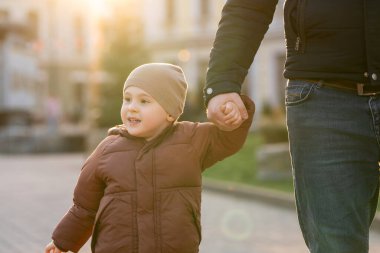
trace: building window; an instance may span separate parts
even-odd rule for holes
[[[8,21],[9,17],[9,12],[6,10],[0,9],[0,23],[3,23]]]
[[[210,13],[210,4],[209,0],[199,0],[200,2],[200,19],[201,23],[206,23],[208,21]]]
[[[175,19],[175,7],[174,0],[166,0],[166,26],[169,27],[173,26]]]
[[[73,106],[73,110],[71,114],[71,119],[73,123],[78,123],[82,120],[83,120],[85,108],[85,84],[83,83],[75,83],[73,87],[73,94],[74,101]]]
[[[16,71],[15,70],[12,74],[11,84],[11,88],[13,92],[19,92],[24,90],[25,88],[25,83],[23,82],[23,78],[24,78],[22,74]]]
[[[39,28],[38,30],[39,22],[39,17],[37,12],[35,11],[29,11],[27,15],[27,24],[29,28],[28,30],[29,30],[30,39],[33,40],[37,40],[38,38],[38,34]]]
[[[79,53],[83,52],[84,46],[84,28],[83,21],[82,17],[78,16],[74,18],[74,32],[75,46],[75,50]]]

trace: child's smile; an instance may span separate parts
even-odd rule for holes
[[[133,117],[129,117],[127,118],[128,120],[128,124],[130,127],[134,127],[138,126],[139,123],[141,123],[141,120],[137,118]]]

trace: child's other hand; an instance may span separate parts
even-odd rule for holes
[[[221,110],[224,114],[224,123],[227,125],[238,127],[243,121],[242,116],[241,118],[240,112],[236,104],[232,102],[229,101],[227,102],[221,106]]]
[[[64,253],[60,250],[55,246],[53,241],[51,241],[45,248],[45,253]]]

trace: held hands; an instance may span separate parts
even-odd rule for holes
[[[45,248],[45,249],[44,253],[62,253],[64,252],[60,250],[55,246],[53,241],[51,241]]]
[[[210,100],[208,105],[207,116],[209,120],[215,124],[222,130],[227,131],[231,131],[237,128],[248,118],[248,114],[243,102],[241,99],[239,94],[235,93],[224,93],[226,94],[221,94],[214,97]]]
[[[230,101],[229,101],[219,107],[224,114],[224,123],[227,125],[232,125],[230,126],[237,125],[238,125],[243,121],[237,106],[236,104]]]

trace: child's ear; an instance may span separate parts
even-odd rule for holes
[[[170,122],[174,122],[175,120],[172,116],[168,114],[167,116],[167,120]]]

